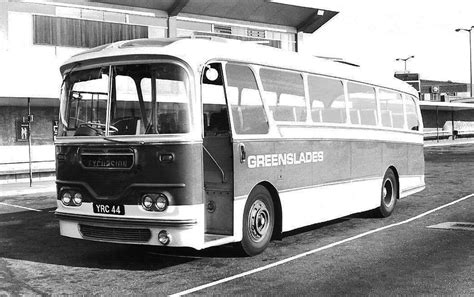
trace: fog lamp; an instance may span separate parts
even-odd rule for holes
[[[168,206],[168,201],[167,197],[163,194],[159,194],[156,199],[155,206],[158,211],[165,211]]]
[[[74,205],[79,206],[83,203],[82,202],[83,198],[81,193],[77,192],[74,194],[73,201]]]
[[[163,230],[159,232],[158,237],[158,241],[163,245],[168,245],[171,241],[171,235],[165,230]]]
[[[68,206],[70,204],[72,196],[71,195],[69,192],[66,191],[62,193],[61,200],[64,205]]]
[[[144,195],[142,198],[142,205],[145,210],[151,210],[151,209],[153,205],[153,201],[152,197],[151,197],[148,195]]]

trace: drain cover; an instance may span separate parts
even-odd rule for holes
[[[443,229],[465,230],[474,231],[474,223],[466,222],[443,222],[445,223],[435,224],[437,225],[428,226],[428,228]]]

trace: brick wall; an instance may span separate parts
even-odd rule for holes
[[[58,120],[58,107],[36,106],[31,107],[31,112],[34,116],[34,120],[31,124],[32,145],[40,145],[53,144],[52,125],[53,120]],[[21,145],[27,145],[27,142],[17,141],[18,125],[22,121],[22,117],[26,116],[28,112],[27,107],[19,106],[0,106],[0,125],[1,129],[0,134],[0,146]]]

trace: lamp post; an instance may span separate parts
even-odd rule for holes
[[[469,45],[470,63],[470,97],[473,97],[472,82],[472,49],[471,36],[471,32],[474,27],[474,26],[470,26],[472,27],[468,29],[462,28],[455,29],[456,32],[465,31],[469,33]]]
[[[406,74],[407,70],[407,62],[410,58],[411,59],[415,57],[413,54],[412,56],[410,56],[406,58],[397,58],[396,61],[404,61],[404,71]]]

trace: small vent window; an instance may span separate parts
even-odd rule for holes
[[[215,33],[228,34],[232,34],[232,30],[231,26],[214,25],[214,31]]]
[[[263,30],[247,29],[247,36],[259,38],[265,38],[265,31]]]

